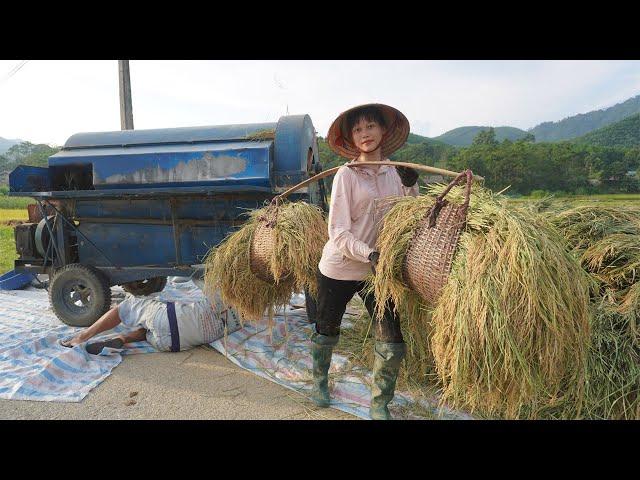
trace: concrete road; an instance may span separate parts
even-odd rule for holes
[[[318,409],[304,396],[257,376],[234,365],[218,352],[203,346],[189,351],[174,353],[154,353],[125,356],[109,377],[87,395],[82,402],[72,403],[0,400],[0,419],[176,419],[185,420],[218,419],[230,420],[235,419],[310,419],[353,420],[358,418],[334,409]]]

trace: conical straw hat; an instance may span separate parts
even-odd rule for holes
[[[352,142],[351,132],[346,132],[346,119],[348,114],[353,111],[367,107],[375,107],[379,108],[385,120],[387,129],[382,139],[382,143],[381,148],[383,157],[387,157],[403,146],[409,135],[410,127],[408,119],[398,110],[390,106],[382,104],[373,103],[356,106],[340,114],[334,121],[330,127],[327,136],[327,140],[330,147],[337,154],[348,159],[352,159],[359,156],[361,152]]]

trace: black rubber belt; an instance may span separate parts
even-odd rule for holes
[[[171,352],[176,352],[180,351],[180,341],[175,308],[175,302],[167,302],[167,312],[169,323],[171,338]]]

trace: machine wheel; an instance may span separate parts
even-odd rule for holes
[[[69,264],[57,270],[50,281],[49,292],[50,303],[55,313],[61,321],[70,326],[83,327],[90,326],[110,308],[111,302],[111,290],[107,279],[98,269],[80,264]]]
[[[167,277],[154,277],[148,279],[122,284],[123,289],[135,296],[144,296],[161,291],[165,288],[167,281]]]

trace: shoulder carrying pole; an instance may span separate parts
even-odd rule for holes
[[[419,164],[404,162],[386,161],[368,162],[362,161],[364,162],[356,162],[331,168],[305,180],[287,190],[273,199],[272,202],[276,204],[297,190],[311,183],[319,180],[335,173],[343,166],[352,167],[350,168],[369,165],[374,166],[386,165],[408,167],[425,172],[438,174],[451,177],[458,177],[460,173]],[[483,180],[483,178],[479,176],[475,176],[476,179]]]

